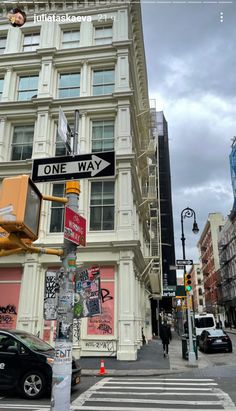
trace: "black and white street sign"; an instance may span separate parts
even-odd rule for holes
[[[186,260],[176,260],[176,265],[178,266],[193,265],[193,260],[189,260],[185,259]]]
[[[110,177],[115,175],[115,151],[110,152],[106,152],[92,153],[81,155],[57,157],[42,159],[37,159],[33,160],[32,175],[32,180],[35,182],[41,182],[76,179],[83,179],[101,177]]]

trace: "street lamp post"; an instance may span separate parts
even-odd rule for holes
[[[181,211],[181,240],[182,244],[183,260],[185,260],[186,259],[185,254],[185,246],[184,225],[184,218],[192,218],[193,216],[194,220],[192,230],[194,234],[198,234],[199,230],[196,220],[196,215],[194,210],[188,207]],[[192,289],[191,292],[187,291],[187,318],[188,322],[189,342],[189,350],[188,359],[190,364],[194,364],[196,360],[196,356],[194,351],[193,338],[192,326],[190,314],[190,301],[192,293]],[[184,276],[186,271],[184,265]]]

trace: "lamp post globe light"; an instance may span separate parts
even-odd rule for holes
[[[185,268],[184,266],[184,280],[185,288],[187,295],[187,318],[188,322],[189,342],[189,351],[188,356],[189,364],[194,365],[196,358],[195,351],[194,353],[193,336],[192,323],[190,313],[190,300],[192,292],[191,279],[190,281],[190,285],[188,285],[188,280]],[[183,260],[187,259],[186,258],[185,251],[185,245],[184,224],[184,219],[187,218],[194,218],[192,230],[194,234],[198,234],[199,230],[196,220],[196,215],[195,211],[191,208],[187,207],[181,211],[181,238],[182,246]]]

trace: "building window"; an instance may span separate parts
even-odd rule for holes
[[[98,26],[100,27],[95,27],[95,44],[97,45],[108,44],[112,43],[112,26]]]
[[[38,33],[32,33],[30,34],[26,34],[24,35],[23,50],[25,52],[35,51],[39,46],[40,34]]]
[[[6,43],[7,37],[2,37],[1,35],[0,40],[0,55],[3,54],[4,54],[6,46]]]
[[[62,46],[63,49],[66,49],[79,47],[80,43],[80,31],[78,30],[71,30],[69,31],[63,31]]]
[[[34,75],[30,76],[19,77],[18,97],[18,101],[22,101],[29,100],[34,96],[37,96],[38,86],[38,75]]]
[[[103,120],[105,121],[93,121],[92,124],[92,152],[107,151],[113,150],[114,148],[114,122],[113,120],[107,121]]]
[[[0,102],[2,98],[3,88],[4,79],[2,78],[0,78]]]
[[[21,160],[30,159],[32,155],[33,145],[34,130],[34,126],[32,125],[28,125],[26,126],[15,126],[14,128],[12,146],[12,151],[11,160]]]
[[[92,182],[91,185],[90,211],[90,230],[96,231],[107,230],[114,230],[114,182],[110,181],[105,181],[103,182],[99,182]]]
[[[114,90],[114,86],[115,82],[114,77],[114,69],[110,69],[108,70],[94,70],[93,75],[93,95],[98,95],[111,94]]]
[[[65,98],[78,97],[80,94],[80,73],[72,73],[68,74],[60,74],[59,81],[59,98]]]
[[[203,306],[203,299],[199,299],[199,305]]]
[[[50,228],[50,232],[63,232],[64,230],[64,204],[62,203],[52,201],[51,206],[51,215]],[[52,195],[55,196],[60,197],[64,197],[65,195],[65,185],[64,183],[62,184],[53,184],[53,190]]]

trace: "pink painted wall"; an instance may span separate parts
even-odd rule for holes
[[[114,303],[115,275],[115,271],[114,267],[100,267],[101,277],[102,304],[102,314],[98,316],[92,317],[87,321],[87,334],[90,335],[114,336],[115,331],[114,328]]]
[[[0,268],[0,328],[4,328],[15,329],[17,320],[18,308],[21,283],[17,282],[14,283],[14,281],[20,281],[22,276],[22,268]]]

